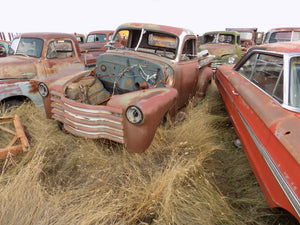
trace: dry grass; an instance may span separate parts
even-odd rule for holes
[[[187,120],[174,126],[160,127],[150,148],[142,154],[130,154],[120,145],[106,145],[99,141],[82,139],[59,131],[54,121],[46,119],[43,112],[27,104],[12,112],[18,114],[31,135],[31,148],[29,153],[0,161],[0,165],[3,173],[0,177],[0,224],[178,224],[288,224],[293,224],[290,217],[280,211],[270,211],[242,150],[235,149],[233,145],[235,134],[216,88],[212,86],[206,99],[194,109],[189,110]]]

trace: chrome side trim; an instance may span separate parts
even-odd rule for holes
[[[249,133],[257,147],[260,153],[264,159],[275,178],[283,191],[299,217],[300,217],[300,200],[296,194],[293,189],[285,178],[285,177],[279,169],[278,167],[270,155],[267,150],[259,140],[247,122],[241,114],[239,110],[238,111],[238,112],[241,118]]]

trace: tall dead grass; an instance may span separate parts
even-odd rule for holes
[[[82,139],[60,131],[54,121],[46,119],[43,112],[27,104],[10,113],[20,115],[21,120],[30,133],[31,147],[30,152],[0,161],[0,165],[3,173],[0,177],[0,224],[189,224],[277,224],[282,215],[268,209],[267,205],[242,151],[235,149],[232,143],[235,136],[234,131],[224,109],[223,103],[214,86],[211,86],[207,97],[195,108],[188,110],[188,119],[173,126],[163,126],[159,128],[151,146],[146,152],[139,154],[128,153],[121,145],[108,145],[99,141]]]

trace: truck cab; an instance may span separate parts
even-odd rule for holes
[[[27,100],[31,102],[38,107],[43,107],[43,102],[38,90],[38,84],[47,78],[54,76],[68,76],[85,70],[85,64],[80,52],[78,43],[74,35],[58,33],[25,33],[15,40],[14,45],[15,50],[13,55],[7,57],[3,57],[0,61],[0,102],[5,108],[20,104]]]

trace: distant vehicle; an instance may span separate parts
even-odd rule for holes
[[[240,42],[240,34],[234,31],[215,31],[213,32],[208,32],[202,35],[200,48],[204,50],[204,49],[208,50],[210,54],[215,56],[214,60],[212,64],[212,69],[215,70],[217,66],[225,64],[234,64],[241,58],[241,54],[242,50]]]
[[[263,40],[264,32],[259,32],[258,33],[257,28],[226,28],[226,31],[236,31],[240,33],[241,44],[243,49],[242,49],[244,53],[251,47],[256,45],[260,45],[261,44]]]
[[[112,39],[114,32],[113,30],[100,30],[96,31],[93,31],[88,34],[86,39],[86,43],[80,44],[80,48],[81,52],[89,52],[93,54],[99,55],[99,53],[103,53],[107,50],[106,45]],[[116,40],[116,44],[115,42],[116,47],[121,47],[121,42],[120,44],[121,38],[120,34],[119,36],[118,34],[118,40]]]
[[[150,146],[157,128],[167,115],[175,116],[177,111],[188,104],[193,96],[204,96],[213,74],[210,65],[213,58],[206,51],[198,53],[197,38],[191,31],[181,28],[149,24],[131,23],[120,25],[115,32],[112,40],[108,44],[108,50],[97,57],[97,66],[94,72],[83,72],[68,79],[63,78],[45,80],[41,85],[48,91],[40,93],[43,97],[47,116],[58,121],[61,127],[72,134],[86,138],[105,139],[124,144],[130,152],[143,152]],[[119,42],[119,33],[128,33],[126,45],[118,48],[114,43]]]
[[[86,38],[84,34],[74,33],[75,36],[79,44],[82,44],[86,42]]]
[[[300,39],[300,28],[292,27],[289,27],[285,28],[275,28],[268,31],[265,36],[263,43],[265,44],[278,42],[282,42],[299,41]]]
[[[284,42],[258,46],[249,50],[239,62],[233,68],[233,65],[222,65],[217,68],[215,76],[215,81],[225,103],[228,113],[237,133],[253,171],[264,193],[268,203],[271,208],[281,207],[293,215],[300,221],[300,104],[300,42]]]

